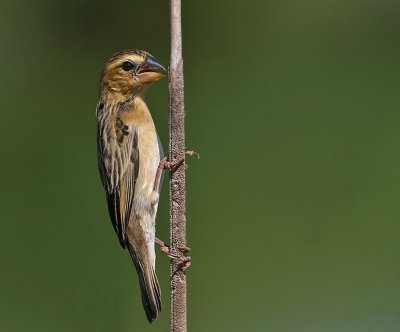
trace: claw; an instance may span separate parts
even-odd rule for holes
[[[187,156],[191,156],[196,155],[199,160],[200,158],[200,157],[199,153],[198,153],[194,151],[186,151],[185,154]]]
[[[181,268],[183,272],[184,271],[190,266],[191,266],[191,257],[189,256],[185,256],[182,260],[182,264]]]
[[[187,247],[178,247],[176,248],[184,253],[187,253],[191,251],[191,249]]]

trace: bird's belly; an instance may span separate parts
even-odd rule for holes
[[[135,201],[136,213],[143,209],[146,210],[152,214],[155,214],[157,206],[152,206],[151,201],[157,169],[160,161],[158,142],[155,130],[144,130],[138,132],[139,165],[139,170],[138,177],[136,182],[134,199]]]

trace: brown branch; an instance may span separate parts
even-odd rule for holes
[[[185,157],[184,114],[184,94],[183,71],[182,46],[181,13],[181,0],[170,0],[171,22],[171,46],[169,76],[169,161],[174,161],[179,160]],[[172,253],[176,255],[183,255],[175,248],[182,247],[186,247],[186,229],[185,206],[185,196],[186,192],[185,183],[185,167],[183,162],[170,172],[170,241]],[[177,259],[171,259],[170,274],[171,304],[171,332],[186,332],[186,276],[181,267],[181,262]]]

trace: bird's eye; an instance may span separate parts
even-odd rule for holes
[[[125,61],[122,65],[122,69],[125,71],[129,71],[133,69],[132,68],[134,67],[134,64],[133,63],[129,61]]]

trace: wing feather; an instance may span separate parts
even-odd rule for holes
[[[125,249],[125,232],[133,207],[133,199],[136,182],[139,170],[139,156],[137,132],[133,125],[125,123],[118,117],[118,104],[107,108],[102,108],[97,110],[98,124],[98,129],[97,133],[98,141],[98,165],[108,204],[108,209],[113,226],[118,236],[121,246]]]

